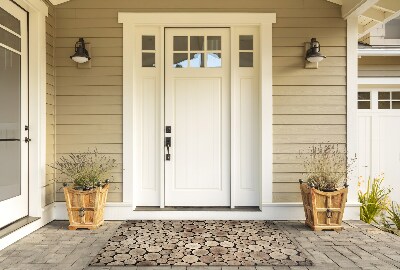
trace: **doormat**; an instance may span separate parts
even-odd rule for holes
[[[93,260],[91,266],[135,265],[140,266],[171,265],[181,265],[185,266],[196,265],[254,266],[261,265],[308,266],[312,264],[291,240],[271,222],[265,221],[163,221],[126,221],[118,228],[115,234]]]

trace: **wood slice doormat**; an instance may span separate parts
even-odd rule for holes
[[[278,229],[272,222],[263,221],[161,221],[126,221],[118,229],[114,235],[94,259],[90,265],[95,266],[131,265],[144,266],[167,265],[214,265],[237,266],[273,265],[296,266],[312,265],[312,263],[285,234]]]

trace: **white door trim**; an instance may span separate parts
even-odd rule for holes
[[[132,209],[136,208],[135,200],[137,189],[141,175],[140,157],[140,143],[138,139],[139,131],[135,127],[140,127],[140,115],[135,107],[135,94],[137,90],[134,83],[136,74],[134,67],[136,62],[135,53],[135,31],[135,26],[156,26],[162,29],[166,27],[222,27],[245,26],[260,26],[260,44],[264,44],[260,49],[260,87],[262,108],[261,109],[261,143],[262,148],[261,159],[261,173],[262,193],[260,205],[272,202],[272,87],[272,24],[276,22],[276,13],[270,13],[130,13],[120,12],[118,16],[119,23],[123,23],[123,137],[123,202],[132,203]],[[164,83],[159,83],[163,87]],[[161,76],[163,81],[165,77]],[[161,67],[165,64],[161,63]]]
[[[46,179],[46,49],[46,28],[45,18],[48,14],[48,7],[40,0],[13,0],[28,12],[29,23],[28,27],[29,37],[29,68],[28,72],[29,76],[29,135],[32,140],[29,145],[29,216],[42,217],[44,210],[42,203],[45,195],[44,187]]]

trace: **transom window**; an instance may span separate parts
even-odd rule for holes
[[[173,41],[173,68],[218,68],[222,67],[221,42],[221,36],[174,36]]]

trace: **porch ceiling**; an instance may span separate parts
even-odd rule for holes
[[[358,27],[359,39],[367,35],[374,29],[384,24],[400,15],[400,0],[325,0],[342,6],[342,16],[346,19],[351,16],[358,16]]]

